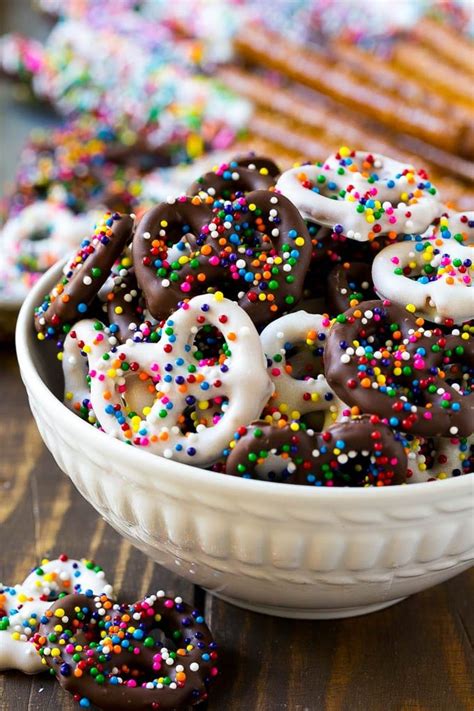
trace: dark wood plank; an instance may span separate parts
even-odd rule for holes
[[[261,711],[367,711],[471,711],[474,707],[473,654],[474,616],[471,608],[474,595],[474,573],[469,571],[455,579],[418,595],[384,611],[354,619],[310,622],[274,619],[236,609],[216,599],[208,599],[206,616],[222,646],[222,676],[212,700],[217,709],[232,698],[230,708],[235,709],[257,709]]]

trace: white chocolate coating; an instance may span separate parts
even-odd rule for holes
[[[324,348],[325,339],[329,331],[329,326],[324,324],[327,318],[319,314],[312,314],[305,311],[299,311],[284,316],[270,323],[262,332],[260,336],[264,351],[269,361],[268,366],[268,373],[274,384],[275,390],[271,404],[284,411],[292,419],[298,419],[301,415],[317,411],[329,411],[336,398],[322,371],[315,377],[310,376],[303,379],[297,379],[291,375],[291,366],[287,363],[286,356],[288,348],[300,346]]]
[[[330,156],[321,167],[314,165],[305,165],[288,170],[281,175],[277,183],[277,189],[297,206],[304,218],[342,231],[347,237],[360,241],[366,241],[376,225],[379,235],[394,231],[400,234],[423,232],[443,210],[437,194],[431,195],[428,188],[418,189],[419,179],[414,168],[379,154],[370,154],[373,159],[370,169],[364,164],[368,154],[358,150],[352,157],[341,158],[338,154]],[[311,182],[316,191],[302,184],[307,180]],[[362,213],[357,209],[363,200]]]
[[[0,669],[17,669],[30,674],[45,670],[33,644],[29,641],[34,634],[43,614],[58,597],[60,593],[83,592],[90,590],[95,594],[105,593],[109,596],[113,595],[112,586],[106,581],[104,571],[95,571],[87,567],[87,561],[70,559],[64,560],[45,561],[28,575],[24,582],[13,587],[0,585],[0,606],[8,618],[8,628],[0,631]]]
[[[424,238],[431,238],[440,237],[444,239],[452,238],[460,235],[462,238],[462,243],[466,245],[472,245],[474,242],[474,211],[456,212],[444,205],[442,214],[436,225],[431,225],[422,236]]]
[[[65,383],[65,390],[64,401],[68,408],[74,411],[85,400],[90,398],[90,390],[87,380],[88,373],[98,359],[108,352],[110,346],[103,331],[98,331],[95,327],[96,321],[89,319],[84,319],[75,324],[65,339],[62,363]],[[85,344],[80,348],[79,343]],[[71,334],[75,334],[74,339]]]
[[[389,245],[379,252],[373,261],[372,274],[375,290],[379,296],[402,306],[413,305],[417,312],[432,322],[441,323],[448,319],[452,319],[454,323],[459,324],[474,318],[474,289],[472,289],[474,253],[474,246],[463,245],[454,239],[443,239],[439,237],[433,240],[406,241]],[[420,274],[421,270],[429,266],[436,278],[429,281],[427,276],[422,276],[421,281],[412,279],[405,275],[396,273],[395,269],[411,268],[415,276]],[[471,260],[471,266],[463,266],[461,271],[453,264],[453,260]]]
[[[207,466],[216,461],[238,427],[257,418],[274,389],[267,373],[262,346],[256,329],[246,312],[236,303],[216,294],[196,296],[177,311],[166,321],[161,339],[158,343],[135,343],[130,341],[116,349],[108,360],[101,359],[94,364],[95,375],[91,373],[91,399],[94,411],[104,430],[115,437],[146,448],[151,452],[186,463]],[[192,356],[195,335],[206,322],[220,330],[232,355],[211,363],[195,361]],[[219,421],[211,427],[199,425],[196,432],[182,433],[183,412],[192,404],[222,397],[228,398],[228,403]],[[152,388],[153,398],[145,412],[132,408],[137,415],[128,418],[129,381],[135,380],[133,369],[121,369],[122,362],[137,364],[136,372],[146,375],[147,386]],[[123,428],[124,423],[130,424],[128,436]],[[119,423],[117,416],[126,418]]]
[[[96,373],[95,367],[98,361],[108,354],[111,347],[117,345],[117,338],[108,334],[105,327],[101,330],[97,330],[96,325],[98,321],[91,319],[85,319],[75,324],[65,339],[62,363],[65,384],[64,397],[64,404],[75,413],[79,410],[85,401],[89,401],[88,421],[95,424],[96,416],[94,411],[90,404],[91,393],[89,383],[89,375]],[[150,400],[146,384],[135,378],[130,384],[127,395],[128,404],[137,410],[142,410]],[[100,373],[97,377],[104,378]]]

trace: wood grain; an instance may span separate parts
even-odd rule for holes
[[[227,653],[224,657],[223,676],[234,680],[228,692],[232,698],[239,697],[238,709],[257,708],[261,711],[298,711],[318,709],[329,711],[359,711],[385,709],[396,711],[421,709],[425,710],[472,709],[474,705],[474,690],[472,682],[472,603],[474,588],[472,575],[466,574],[454,580],[418,595],[387,610],[364,617],[345,620],[312,622],[296,621],[279,621],[235,609],[215,599],[209,599],[206,612],[213,629],[224,632],[220,639]]]

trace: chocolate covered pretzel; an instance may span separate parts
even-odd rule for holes
[[[233,201],[217,201],[212,209],[199,198],[181,198],[171,203],[163,203],[146,213],[137,228],[133,242],[133,257],[138,282],[143,290],[148,308],[156,319],[165,318],[184,299],[217,288],[236,300],[248,313],[258,327],[263,326],[276,316],[295,305],[302,293],[303,281],[311,256],[311,242],[305,223],[292,203],[284,197],[268,191],[259,190]]]
[[[91,307],[99,291],[109,276],[112,268],[127,244],[131,240],[134,222],[131,216],[108,212],[97,224],[92,236],[83,240],[79,249],[65,271],[64,275],[37,309],[35,315],[36,330],[47,337],[52,337],[62,329],[67,331],[70,325],[90,314]]]
[[[93,704],[110,711],[176,709],[188,704],[193,705],[207,698],[207,686],[216,673],[216,645],[202,616],[179,597],[171,598],[161,591],[131,605],[116,602],[105,595],[68,595],[55,602],[43,615],[38,633],[34,637],[35,645],[45,664],[55,675],[63,688],[73,694],[84,708]]]
[[[395,429],[425,437],[434,436],[467,436],[472,433],[474,418],[473,372],[474,364],[474,343],[468,332],[457,332],[448,337],[439,329],[427,330],[422,319],[415,319],[407,310],[386,301],[373,300],[362,303],[338,316],[329,333],[324,354],[325,372],[329,384],[344,403],[358,407],[361,413],[374,413]]]
[[[228,455],[225,473],[245,478],[267,480],[289,484],[323,486],[380,486],[403,483],[406,478],[407,459],[401,439],[373,415],[337,423],[319,434],[289,425],[278,427],[262,422],[256,422],[247,427],[240,428],[229,448],[224,454]]]
[[[258,190],[266,190],[275,185],[280,170],[273,160],[265,157],[248,155],[237,157],[226,163],[220,165],[205,174],[192,183],[187,193],[192,196],[204,192],[214,198],[233,199],[238,195]]]

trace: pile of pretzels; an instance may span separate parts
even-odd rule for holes
[[[236,476],[312,486],[380,486],[442,479],[472,472],[474,440],[474,301],[472,287],[474,252],[474,213],[457,213],[445,205],[425,172],[386,157],[343,148],[320,164],[301,165],[281,174],[272,159],[253,155],[237,158],[198,178],[185,194],[152,207],[137,223],[134,216],[108,212],[66,266],[62,278],[35,311],[38,339],[56,341],[65,379],[65,403],[82,418],[120,440],[166,458]]]

